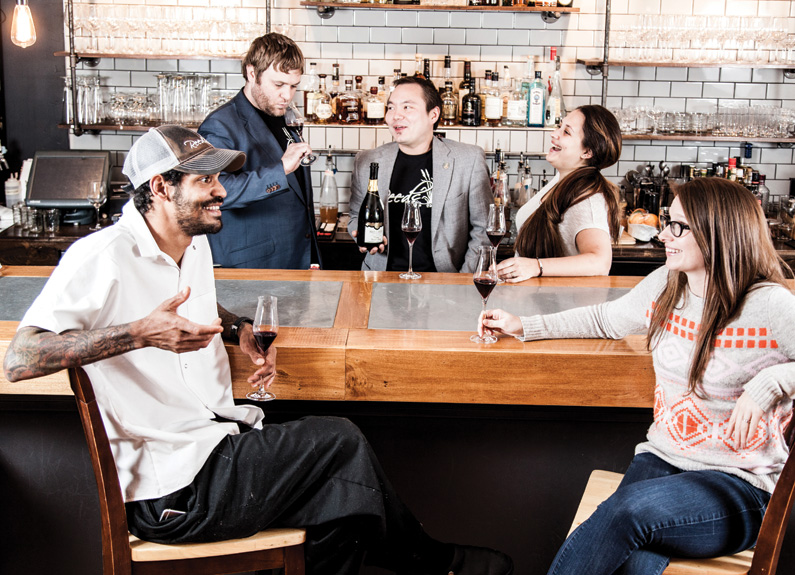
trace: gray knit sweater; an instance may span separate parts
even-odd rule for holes
[[[664,335],[652,351],[656,379],[653,423],[647,433],[647,441],[637,446],[636,453],[650,452],[682,470],[718,470],[738,476],[759,488],[771,493],[789,452],[782,432],[792,415],[792,399],[795,395],[795,294],[779,285],[767,285],[751,291],[746,297],[740,313],[718,336],[716,346],[701,383],[703,399],[687,392],[687,379],[692,360],[696,335],[703,311],[703,299],[688,292],[669,319]],[[602,338],[619,339],[629,334],[647,330],[655,300],[665,286],[668,270],[664,267],[652,273],[627,294],[616,301],[543,316],[523,317],[524,341],[554,338]],[[744,389],[765,413],[747,448],[740,450],[726,432],[733,407]]]

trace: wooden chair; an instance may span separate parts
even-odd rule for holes
[[[795,452],[791,445],[790,454],[772,495],[763,521],[755,548],[734,555],[708,559],[691,559],[673,558],[663,574],[668,575],[775,575],[782,544],[789,521],[795,495]],[[595,469],[591,474],[571,528],[570,533],[590,516],[599,504],[612,494],[617,488],[623,476],[622,474]]]
[[[113,457],[90,380],[83,369],[69,369],[70,383],[75,395],[80,416],[89,449],[99,493],[104,575],[220,575],[267,569],[285,568],[285,575],[304,575],[303,545],[306,532],[302,529],[269,529],[247,538],[208,543],[158,544],[142,541],[129,533],[124,502]]]

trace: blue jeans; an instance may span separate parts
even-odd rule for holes
[[[549,575],[659,575],[667,567],[670,557],[708,558],[737,553],[751,547],[756,541],[770,494],[751,485],[738,477],[715,471],[682,471],[650,453],[643,453],[635,456],[617,491],[597,508],[590,518],[571,534],[558,552],[549,571]]]

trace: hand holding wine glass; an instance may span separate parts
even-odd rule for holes
[[[288,105],[284,116],[286,125],[294,129],[297,136],[295,141],[289,131],[290,130],[284,129],[289,142],[305,142],[302,135],[303,128],[305,121],[305,117],[297,107],[295,103],[291,101]],[[311,153],[301,159],[301,164],[305,166],[311,165],[318,157]]]
[[[277,308],[277,298],[274,296],[264,295],[258,297],[258,302],[253,327],[254,338],[258,348],[264,357],[277,336],[279,327]],[[267,391],[263,382],[258,390],[249,392],[246,396],[247,398],[258,401],[267,401],[275,399],[275,395],[271,392]]]
[[[105,182],[99,181],[91,181],[87,199],[95,209],[96,215],[96,224],[89,229],[94,230],[100,230],[102,227],[100,222],[101,222],[99,211],[101,206],[107,201],[107,194]]]
[[[493,264],[494,254],[496,248],[492,246],[480,246],[479,251],[478,263],[473,275],[473,281],[482,299],[482,309],[481,314],[485,312],[488,299],[495,286],[497,285],[497,275],[496,268]],[[485,335],[482,337],[477,334],[470,337],[470,341],[477,343],[491,344],[496,342],[497,338],[492,335]]]
[[[411,200],[405,203],[401,226],[409,246],[409,262],[408,271],[401,273],[399,277],[403,279],[416,279],[421,278],[421,274],[414,272],[412,268],[413,262],[413,246],[415,241],[422,229],[422,222],[420,208],[419,204],[415,200]]]

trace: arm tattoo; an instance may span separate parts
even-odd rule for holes
[[[10,382],[44,376],[65,369],[89,364],[125,353],[136,348],[128,324],[94,330],[73,330],[58,334],[32,327],[23,328],[18,331],[9,346],[4,363],[5,376]]]
[[[231,329],[234,323],[239,317],[232,313],[227,310],[219,303],[217,303],[218,314],[222,322],[223,331],[221,335],[222,335],[222,339],[227,340],[231,339]]]

